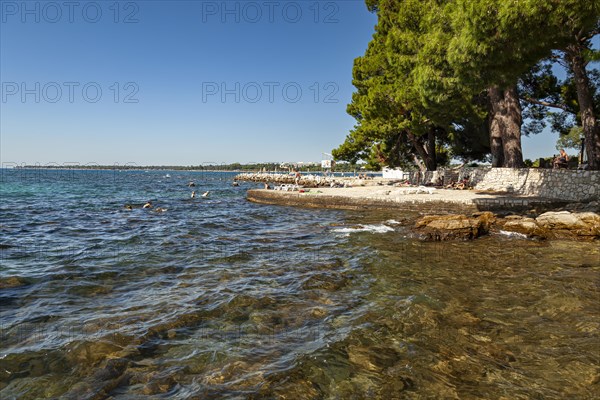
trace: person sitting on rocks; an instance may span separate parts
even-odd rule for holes
[[[567,168],[569,159],[569,157],[565,151],[564,149],[561,149],[559,155],[554,159],[553,166],[555,169],[562,168]]]
[[[464,178],[454,186],[454,188],[460,190],[464,190],[469,188],[469,177],[466,177]]]
[[[449,184],[445,186],[445,188],[450,189],[452,189],[456,187],[457,182],[453,180],[451,180]]]

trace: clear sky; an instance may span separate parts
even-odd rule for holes
[[[355,121],[344,112],[354,90],[351,83],[353,58],[363,54],[376,23],[376,17],[367,11],[363,0],[325,1],[73,1],[24,2],[1,0],[0,79],[2,83],[2,97],[0,105],[0,160],[4,166],[14,163],[43,164],[53,163],[171,165],[195,165],[206,163],[281,161],[316,161],[343,141]],[[523,142],[526,159],[553,154],[556,135],[546,133]]]

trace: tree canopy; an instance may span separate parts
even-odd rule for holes
[[[372,165],[411,166],[432,170],[454,158],[470,161],[489,159],[494,166],[519,167],[523,165],[520,134],[537,133],[547,124],[566,133],[575,125],[581,125],[590,149],[590,166],[600,168],[600,139],[596,117],[598,113],[597,73],[586,66],[598,55],[591,50],[591,38],[598,33],[600,1],[584,2],[573,0],[554,2],[535,0],[366,0],[367,7],[379,17],[375,32],[364,55],[354,60],[353,83],[357,89],[346,111],[356,119],[356,124],[344,143],[332,152],[335,158],[354,162],[361,158]],[[568,71],[567,78],[561,81],[553,74],[552,63],[561,58]],[[523,118],[528,122],[522,128]]]

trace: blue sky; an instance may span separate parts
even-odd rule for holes
[[[163,165],[196,165],[209,162],[316,161],[343,141],[355,121],[344,112],[354,90],[351,83],[353,58],[363,55],[377,19],[367,11],[363,1],[187,1],[77,2],[70,6],[62,2],[3,2],[0,35],[0,79],[2,83],[2,97],[0,105],[0,161],[5,165],[12,163],[76,163]],[[533,158],[554,153],[555,134],[547,133],[523,140],[525,157]]]

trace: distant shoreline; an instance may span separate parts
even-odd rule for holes
[[[52,168],[48,167],[16,167],[14,168],[0,168],[3,170],[10,170],[29,171],[36,170],[59,171],[136,171],[170,172],[176,171],[183,172],[215,172],[239,174],[248,173],[260,173],[263,171],[258,169],[253,170],[247,169],[230,170],[216,169],[193,169],[149,168],[130,168],[126,169],[118,168],[89,168],[67,167],[56,167]],[[273,174],[277,174],[288,175],[290,172],[286,170],[281,170],[277,171],[267,171],[264,173]],[[353,171],[336,171],[335,174],[342,173],[353,173]],[[307,172],[322,173],[322,170],[316,170],[312,171],[300,171],[303,172]]]
[[[239,170],[213,169],[188,168],[166,167],[138,167],[130,168],[101,166],[97,167],[83,167],[79,166],[69,167],[55,167],[33,166],[22,166],[24,167],[4,168],[0,168],[0,169],[13,170],[60,170],[83,171],[177,171],[188,172],[192,171],[211,172],[230,172],[234,173],[253,172],[257,172],[260,170],[249,170],[243,169]]]
[[[216,172],[251,173],[265,171],[271,173],[287,173],[291,170],[280,166],[282,164],[274,163],[246,164],[233,163],[231,164],[198,166],[143,166],[121,165],[17,165],[9,167],[3,166],[0,169],[13,170],[108,170],[113,171],[117,170],[124,171],[193,171]],[[300,172],[324,172],[320,165],[316,165],[296,167],[290,164],[290,168],[298,168]],[[337,167],[335,172],[360,172],[360,166],[346,165],[342,164]]]

